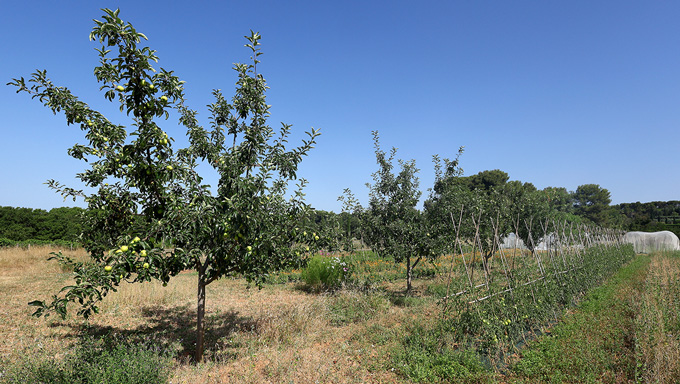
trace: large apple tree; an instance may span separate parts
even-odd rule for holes
[[[69,303],[76,303],[78,314],[87,317],[98,311],[97,303],[123,283],[158,281],[165,283],[184,270],[195,270],[197,274],[197,326],[195,360],[203,359],[206,286],[225,275],[241,275],[256,284],[261,284],[269,272],[299,263],[315,241],[304,229],[308,208],[303,199],[304,179],[297,179],[297,170],[302,158],[312,149],[319,132],[313,129],[297,148],[285,148],[292,126],[284,124],[276,131],[267,124],[270,107],[265,100],[266,82],[257,71],[260,54],[260,35],[251,31],[246,46],[252,53],[251,63],[234,65],[238,76],[235,95],[230,100],[216,89],[207,128],[199,124],[197,113],[184,103],[184,83],[170,71],[152,67],[158,60],[155,51],[138,45],[147,37],[119,18],[119,10],[104,9],[103,21],[96,20],[89,38],[104,44],[98,51],[101,63],[93,71],[107,100],[118,103],[131,127],[116,124],[77,98],[66,88],[54,85],[43,71],[37,71],[27,82],[23,77],[8,83],[38,100],[55,113],[64,113],[67,124],[79,127],[85,134],[85,142],[69,148],[68,155],[87,162],[87,168],[77,175],[85,187],[80,191],[52,180],[47,183],[65,197],[82,198],[86,203],[86,228],[81,238],[92,259],[85,263],[76,262],[60,254],[54,254],[53,258],[73,269],[74,281],[47,301],[33,301],[36,317],[54,312],[65,317]],[[172,113],[187,130],[188,147],[175,150],[173,139],[158,125]],[[219,181],[215,189],[205,184],[198,170],[207,164],[216,171]]]

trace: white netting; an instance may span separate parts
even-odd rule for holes
[[[624,235],[624,242],[633,244],[636,253],[650,253],[656,251],[671,250],[680,250],[680,241],[676,235],[669,231],[661,231],[659,232],[629,232]]]

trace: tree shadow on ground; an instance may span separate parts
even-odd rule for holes
[[[87,323],[73,324],[58,322],[52,324],[53,328],[59,326],[73,329],[67,337],[77,338],[86,337],[104,338],[111,337],[120,337],[132,343],[147,345],[152,344],[163,350],[171,352],[176,358],[187,361],[192,361],[195,352],[196,330],[196,310],[186,305],[173,307],[153,306],[141,307],[141,315],[147,323],[133,328]],[[233,340],[234,335],[239,332],[258,332],[258,321],[250,317],[239,316],[239,311],[227,311],[207,314],[205,318],[204,358],[213,360],[218,359],[222,360],[235,358],[241,344]]]

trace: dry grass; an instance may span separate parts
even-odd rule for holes
[[[47,298],[47,292],[52,292],[62,284],[66,282],[66,275],[56,262],[46,260],[50,253],[59,251],[59,249],[47,247],[31,247],[27,249],[19,248],[0,248],[0,301],[4,307],[0,311],[0,356],[4,356],[10,359],[23,357],[28,349],[51,355],[56,355],[62,352],[71,341],[67,335],[68,331],[60,327],[54,327],[55,319],[47,320],[31,318],[32,309],[26,304],[40,296]],[[64,254],[76,259],[82,260],[86,258],[86,253],[81,249],[73,251],[64,250]]]
[[[190,362],[188,357],[193,353],[196,293],[196,274],[184,273],[171,280],[166,288],[157,283],[122,285],[118,292],[110,294],[101,305],[101,312],[88,320],[70,317],[65,320],[52,317],[46,320],[31,318],[31,308],[26,305],[30,300],[47,299],[68,283],[69,274],[61,270],[56,262],[46,262],[46,257],[56,249],[32,247],[30,251],[14,248],[0,250],[0,298],[4,307],[0,314],[0,353],[10,361],[42,356],[60,356],[83,334],[97,335],[112,333],[154,340],[176,351],[177,357],[172,379],[173,383],[377,383],[394,383],[403,381],[387,367],[390,350],[399,339],[395,337],[383,343],[375,343],[377,331],[399,336],[405,326],[436,314],[436,305],[426,300],[418,307],[392,305],[386,297],[378,298],[387,305],[377,306],[369,321],[364,319],[338,325],[331,324],[331,306],[339,302],[352,303],[363,298],[355,291],[341,292],[331,295],[305,293],[293,284],[269,286],[261,290],[250,288],[241,279],[222,279],[208,286],[206,309],[206,363],[197,365]],[[85,258],[84,250],[73,252],[72,257]],[[396,290],[403,289],[404,281],[392,283]],[[416,285],[422,293],[426,288]]]
[[[87,256],[86,252],[82,249],[69,250],[47,246],[32,246],[27,248],[15,247],[0,248],[0,276],[5,277],[31,275],[53,274],[63,272],[58,263],[54,262],[48,263],[45,258],[49,257],[51,252],[61,252],[65,255],[78,260],[85,260]]]
[[[652,259],[644,287],[638,299],[634,301],[637,315],[635,321],[636,356],[638,363],[637,377],[644,382],[665,383],[680,383],[680,314],[678,310],[680,306],[680,254],[675,254],[657,254]]]

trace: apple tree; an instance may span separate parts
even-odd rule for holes
[[[438,257],[441,253],[440,242],[434,241],[431,231],[432,225],[425,213],[417,208],[421,194],[415,161],[396,160],[400,167],[398,174],[394,172],[396,148],[392,148],[388,155],[380,147],[378,131],[374,131],[373,135],[378,170],[372,175],[374,183],[369,185],[369,199],[367,208],[360,207],[349,190],[345,190],[346,197],[342,199],[345,203],[349,202],[355,212],[359,212],[361,218],[363,238],[367,245],[382,258],[391,258],[398,263],[405,262],[406,268],[407,292],[412,290],[413,269],[424,259]]]
[[[266,81],[256,69],[260,59],[260,34],[251,31],[246,46],[252,54],[250,64],[234,64],[237,77],[235,95],[229,100],[219,89],[213,92],[215,100],[210,106],[209,127],[200,126],[197,113],[185,104],[184,83],[171,71],[152,66],[158,61],[155,51],[139,45],[145,36],[119,18],[119,10],[104,9],[103,21],[96,20],[90,38],[104,45],[98,51],[101,64],[93,70],[106,99],[117,103],[130,127],[116,124],[77,98],[66,88],[54,85],[43,71],[37,71],[27,82],[23,77],[8,83],[38,100],[55,113],[63,112],[68,125],[75,125],[85,132],[85,144],[75,144],[67,154],[88,164],[87,168],[77,176],[86,187],[80,191],[52,180],[47,183],[65,197],[82,198],[87,203],[86,222],[82,240],[91,257],[87,263],[76,262],[60,254],[51,257],[73,269],[74,283],[65,287],[47,301],[32,301],[36,316],[48,315],[53,312],[65,317],[69,303],[76,303],[79,315],[87,317],[98,311],[98,302],[122,284],[158,280],[165,283],[184,270],[195,270],[197,274],[197,327],[195,360],[203,359],[206,286],[224,276],[239,275],[260,286],[269,272],[299,263],[314,245],[314,237],[305,230],[308,206],[303,200],[305,180],[297,178],[297,169],[303,157],[313,148],[319,132],[313,129],[298,147],[286,148],[292,126],[284,124],[276,131],[267,124],[270,106],[266,104]],[[188,146],[175,150],[173,138],[158,125],[171,114],[187,129]],[[214,189],[205,183],[198,170],[202,163],[217,171],[218,183]]]

